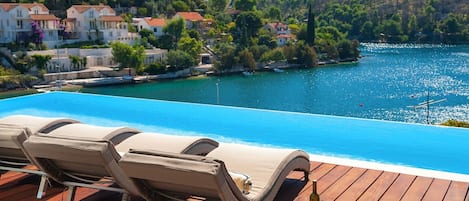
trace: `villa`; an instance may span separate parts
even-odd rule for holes
[[[116,12],[110,6],[101,4],[99,5],[74,5],[67,9],[67,15],[65,32],[68,33],[71,39],[77,39],[81,41],[94,40],[100,40],[104,42],[119,40],[129,36],[127,25],[121,16],[116,16]]]
[[[153,32],[156,37],[159,37],[163,35],[163,28],[166,24],[166,19],[162,18],[155,18],[147,17],[145,18],[134,18],[133,20],[133,24],[136,28],[137,26],[137,31],[139,32],[144,29],[147,29]]]
[[[0,3],[0,43],[10,43],[15,42],[19,43],[23,42],[27,42],[33,33],[33,24],[35,24],[37,30],[42,37],[42,42],[46,44],[47,46],[52,47],[57,44],[59,40],[58,31],[59,31],[60,19],[50,13],[47,7],[40,3]]]
[[[268,24],[264,25],[264,29],[268,30],[270,32],[276,37],[278,46],[283,46],[287,44],[287,42],[291,41],[293,38],[290,31],[289,27],[286,24],[278,22],[274,22],[276,23],[266,23]]]
[[[200,23],[205,19],[197,12],[177,12],[173,19],[178,18],[183,18],[186,24],[186,28],[189,29],[196,28],[197,30],[200,26]]]

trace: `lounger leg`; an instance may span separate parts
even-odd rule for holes
[[[67,201],[73,201],[75,196],[76,190],[76,186],[69,186],[68,192]]]
[[[305,182],[307,182],[309,181],[309,171],[304,171],[304,176],[305,180],[304,178]]]
[[[44,174],[43,176],[42,174],[39,187],[37,194],[37,199],[41,199],[43,195],[44,192],[45,194],[45,190],[47,178]]]
[[[122,199],[121,201],[130,201],[131,199],[132,198],[128,195],[130,194],[124,193],[123,192]]]

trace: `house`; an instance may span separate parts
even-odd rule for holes
[[[284,45],[293,38],[292,36],[289,28],[288,25],[278,22],[274,23],[267,23],[264,27],[265,29],[269,31],[276,37],[278,46],[282,46]]]
[[[50,13],[47,7],[40,3],[0,3],[0,43],[7,43],[14,42],[18,43],[25,42],[41,42],[51,47],[57,44],[59,40],[58,32],[59,30],[60,19]]]
[[[137,28],[137,30],[138,32],[144,29],[146,29],[150,30],[158,37],[163,35],[163,28],[166,24],[166,20],[163,18],[153,18],[147,17],[149,18],[134,18],[133,20]]]
[[[82,41],[93,40],[100,40],[105,43],[116,40],[128,37],[128,33],[127,24],[121,16],[116,16],[116,11],[107,5],[100,4],[98,5],[72,5],[67,11],[66,27],[65,32],[71,37]]]
[[[200,23],[205,19],[197,12],[177,12],[173,18],[181,18],[185,20],[187,30],[188,29],[193,29],[191,28],[199,29],[200,27]]]
[[[62,48],[60,49],[54,49],[35,51],[28,51],[27,54],[32,55],[38,54],[39,55],[49,55],[53,57],[49,60],[46,69],[48,73],[67,72],[82,70],[86,68],[97,67],[112,67],[118,64],[114,61],[111,48],[84,49],[74,48]],[[145,54],[144,63],[146,65],[157,62],[160,62],[166,59],[167,50],[156,48],[145,50]],[[73,65],[72,58],[71,60],[70,56],[75,56],[79,58],[81,63],[79,67]]]

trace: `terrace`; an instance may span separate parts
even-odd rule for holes
[[[15,114],[26,114],[46,116],[65,116],[89,123],[108,126],[123,125],[139,128],[146,131],[159,131],[168,133],[188,135],[205,135],[218,140],[254,144],[261,146],[286,147],[303,149],[311,154],[311,180],[318,180],[318,191],[322,200],[468,200],[469,178],[467,170],[467,159],[468,149],[464,144],[469,136],[469,129],[452,128],[369,120],[271,111],[160,101],[69,93],[55,92],[4,100],[0,101],[0,116]],[[35,196],[39,177],[10,172],[3,175],[0,180],[0,200],[35,200]],[[311,183],[305,184],[297,180],[286,180],[275,200],[308,200],[311,192]],[[120,199],[118,194],[87,189],[80,189],[76,196],[81,200],[116,200]],[[43,200],[62,200],[66,198],[65,187],[53,182]],[[291,173],[289,178],[301,178],[303,174]],[[244,121],[238,121],[241,116]]]

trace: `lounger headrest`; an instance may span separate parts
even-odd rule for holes
[[[7,158],[24,161],[27,161],[27,157],[23,150],[23,143],[31,134],[28,128],[23,127],[23,126],[7,124],[0,124],[0,158]]]

